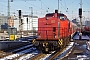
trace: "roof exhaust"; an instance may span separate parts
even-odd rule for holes
[[[55,13],[58,13],[58,10],[55,10]]]

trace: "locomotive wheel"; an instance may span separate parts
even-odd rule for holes
[[[71,37],[69,35],[68,39],[68,43],[71,41]]]
[[[68,45],[68,40],[69,40],[67,36],[66,38],[66,45]]]
[[[49,48],[45,47],[42,49],[43,54],[44,53],[49,53]]]
[[[70,36],[68,37],[67,38],[68,42],[67,40],[67,46],[69,44],[70,40]]]
[[[66,41],[67,39],[65,37],[64,41],[63,45],[64,45],[65,48],[67,43]]]

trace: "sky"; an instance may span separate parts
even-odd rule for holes
[[[33,15],[35,15],[41,17],[45,15],[47,13],[54,12],[55,9],[58,9],[58,0],[13,0],[13,2],[11,2],[11,0],[10,1],[10,15],[14,15],[12,14],[18,15],[18,10],[22,10],[22,14],[25,14],[30,15],[31,13],[31,6],[33,9]],[[78,18],[78,10],[80,7],[80,2],[81,0],[59,0],[59,13],[61,10],[61,13],[63,13],[67,15],[70,19],[77,18]],[[90,6],[89,8],[90,4],[90,0],[82,0],[82,4],[82,8],[84,12],[83,13],[84,18],[88,18],[89,16],[90,10]],[[5,14],[3,15],[7,15],[8,7],[7,8],[8,4],[8,0],[0,0],[0,15]]]

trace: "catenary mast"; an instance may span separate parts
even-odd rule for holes
[[[80,31],[79,38],[81,41],[82,37],[82,32],[81,34],[82,28],[82,0],[80,0],[80,6],[79,11],[80,23]]]

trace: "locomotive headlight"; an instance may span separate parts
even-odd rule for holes
[[[39,35],[38,38],[41,38],[41,35]]]
[[[50,18],[46,17],[46,21],[47,20]]]

